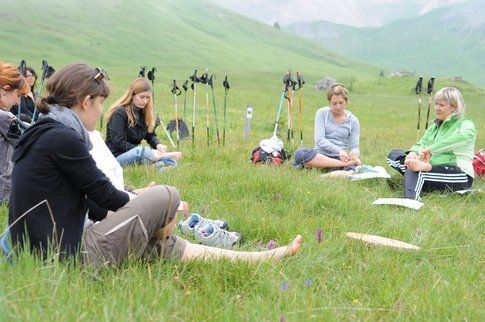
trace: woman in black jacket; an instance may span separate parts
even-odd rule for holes
[[[159,170],[163,170],[166,166],[176,166],[178,161],[182,156],[182,152],[166,152],[167,146],[160,143],[154,131],[153,103],[151,99],[151,86],[147,79],[143,78],[137,78],[130,85],[121,98],[114,103],[107,112],[107,128],[106,143],[109,148],[118,161],[122,166],[134,164],[154,164]],[[152,147],[140,146],[143,139]]]
[[[37,75],[35,71],[32,67],[27,66],[23,75],[29,87],[29,92],[25,95],[20,97],[20,101],[19,104],[13,106],[10,111],[20,119],[25,122],[31,123],[32,119],[35,109],[35,101],[37,97],[37,93],[34,91],[37,78]]]
[[[118,264],[131,256],[149,258],[164,258],[173,257],[183,260],[223,258],[252,261],[282,258],[297,253],[303,240],[298,235],[291,245],[264,252],[237,252],[192,244],[172,234],[176,224],[176,213],[180,203],[178,191],[174,187],[156,186],[137,196],[117,190],[97,167],[89,152],[92,146],[87,131],[93,131],[103,111],[104,100],[109,94],[109,87],[100,68],[93,69],[83,63],[64,66],[49,79],[46,86],[49,96],[41,101],[37,108],[44,115],[23,134],[14,152],[13,158],[14,162],[11,205],[9,211],[9,226],[13,245],[20,247],[29,245],[31,251],[38,252],[45,258],[50,254],[63,257],[74,256],[82,253],[83,262],[90,265]],[[112,211],[94,216],[99,222],[84,229],[89,200],[94,205]]]

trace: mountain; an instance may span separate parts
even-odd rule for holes
[[[436,8],[447,6],[454,3],[463,2],[467,0],[327,0],[323,1],[309,0],[247,0],[243,1],[235,0],[212,0],[215,4],[252,18],[273,25],[276,21],[280,24],[290,24],[298,22],[304,22],[324,20],[335,23],[359,27],[372,26],[381,26],[397,19],[418,16]]]
[[[372,27],[360,28],[335,24],[325,21],[306,23],[300,23],[284,26],[285,30],[320,43],[326,48],[354,59],[382,66],[394,70],[403,70],[414,71],[421,74],[434,75],[446,77],[458,75],[483,87],[485,82],[485,0],[476,0],[460,4],[433,10],[421,16],[396,21],[379,28]]]
[[[319,76],[322,70],[331,75],[346,75],[368,77],[377,75],[378,71],[376,67],[354,62],[323,49],[320,45],[252,20],[214,5],[208,1],[190,0],[179,1],[159,0],[142,0],[138,1],[120,0],[78,0],[70,1],[60,0],[26,1],[3,0],[0,15],[0,51],[2,60],[16,62],[23,58],[28,62],[46,59],[55,66],[76,61],[83,61],[119,72],[133,73],[141,65],[158,66],[160,72],[179,71],[188,74],[197,66],[203,68],[207,66],[215,70],[232,70],[251,75],[255,72],[283,73],[287,68],[297,68]]]

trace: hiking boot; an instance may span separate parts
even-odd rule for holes
[[[235,245],[240,240],[241,236],[238,232],[230,232],[226,230],[220,228],[212,224],[207,224],[202,226],[200,225],[195,231],[194,236],[196,241],[202,244],[209,246],[220,248],[229,248]]]
[[[193,234],[196,228],[200,226],[203,226],[207,224],[211,224],[221,229],[227,230],[228,226],[227,222],[220,220],[214,220],[203,217],[195,213],[191,213],[185,221],[180,221],[178,224],[179,229],[186,234]]]

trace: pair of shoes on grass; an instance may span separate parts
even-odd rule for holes
[[[202,244],[209,246],[221,248],[229,248],[237,244],[241,237],[240,233],[234,232],[229,232],[227,222],[220,220],[214,220],[203,217],[195,213],[191,213],[187,219],[178,223],[178,226],[182,233],[193,235],[196,241]]]

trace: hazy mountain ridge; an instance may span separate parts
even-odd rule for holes
[[[282,27],[287,31],[318,42],[328,49],[352,58],[393,69],[400,69],[443,76],[461,75],[466,79],[485,87],[485,63],[483,57],[485,57],[485,0],[476,0],[443,8],[436,9],[422,16],[395,21],[379,28],[374,27],[360,28],[336,24],[326,21],[313,22],[309,23],[302,22]]]
[[[289,24],[304,21],[308,22],[313,21],[326,20],[336,23],[350,25],[359,27],[370,26],[381,26],[392,21],[402,18],[419,16],[437,8],[460,2],[467,0],[328,0],[324,1],[306,0],[247,0],[243,1],[235,0],[211,0],[218,5],[254,19],[270,24],[277,22],[281,24]]]

